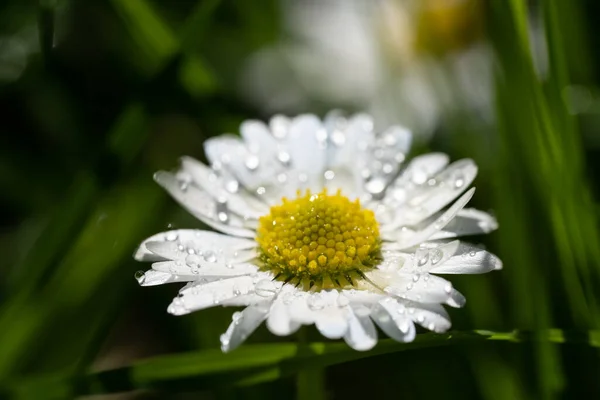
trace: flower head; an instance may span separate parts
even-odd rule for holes
[[[326,338],[343,338],[356,350],[370,350],[377,342],[376,325],[389,336],[401,342],[411,342],[415,336],[415,323],[435,332],[443,332],[451,327],[450,320],[442,304],[460,308],[466,301],[451,283],[436,274],[481,273],[501,268],[501,261],[489,252],[454,239],[459,236],[486,233],[497,227],[495,219],[485,212],[465,208],[475,189],[467,190],[478,170],[472,160],[461,160],[448,165],[448,157],[440,153],[424,154],[404,163],[412,135],[406,130],[395,126],[376,134],[371,118],[363,114],[347,118],[332,112],[322,121],[312,115],[302,115],[292,119],[275,115],[267,125],[256,121],[247,121],[241,125],[241,137],[225,135],[208,140],[204,147],[211,167],[190,158],[183,158],[180,170],[176,173],[160,172],[155,175],[156,181],[197,218],[221,233],[202,230],[175,230],[158,234],[144,241],[135,254],[136,260],[153,262],[151,270],[137,275],[138,281],[145,286],[174,282],[187,282],[168,308],[168,312],[179,315],[214,306],[246,306],[243,311],[233,313],[233,321],[221,339],[223,351],[234,349],[265,320],[270,331],[277,335],[290,335],[302,325],[314,324]]]

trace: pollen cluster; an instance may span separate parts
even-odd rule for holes
[[[261,258],[264,268],[275,273],[278,279],[306,288],[324,288],[345,286],[354,284],[353,280],[363,278],[363,271],[373,267],[380,258],[380,243],[378,225],[373,212],[362,208],[358,200],[352,201],[339,193],[329,196],[325,190],[316,195],[307,191],[303,196],[300,192],[295,200],[282,199],[282,204],[272,207],[269,214],[260,219],[256,237],[261,251]]]

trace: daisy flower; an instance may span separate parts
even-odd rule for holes
[[[474,188],[467,190],[478,170],[473,161],[466,159],[449,164],[448,155],[437,153],[421,155],[405,163],[411,140],[411,133],[402,127],[392,127],[380,133],[375,131],[372,119],[363,113],[347,118],[333,111],[322,121],[313,115],[302,115],[292,119],[278,115],[265,124],[258,121],[245,121],[241,126],[241,136],[223,135],[205,141],[205,150],[210,166],[188,157],[182,159],[181,168],[175,173],[160,171],[154,179],[192,214],[219,233],[205,230],[174,230],[154,235],[143,242],[135,254],[136,260],[153,262],[151,270],[136,275],[140,285],[147,286],[176,282],[187,283],[168,307],[169,314],[180,315],[215,306],[246,306],[242,312],[233,312],[232,323],[221,337],[222,351],[229,351],[238,346],[264,321],[274,335],[289,335],[304,325],[314,324],[322,335],[330,339],[342,338],[355,350],[368,350],[377,343],[377,326],[387,335],[400,342],[411,342],[415,336],[415,323],[436,333],[450,329],[450,319],[443,306],[462,307],[466,300],[448,281],[436,274],[482,273],[501,268],[500,260],[485,250],[454,239],[460,236],[490,232],[497,227],[495,219],[485,212],[464,208],[473,195]]]

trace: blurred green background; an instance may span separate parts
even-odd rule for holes
[[[599,3],[592,0],[548,0],[296,1],[158,0],[8,1],[0,3],[0,251],[0,397],[30,399],[104,398],[110,399],[361,398],[559,399],[600,398],[600,245],[598,228],[600,155],[600,50]],[[466,309],[451,311],[456,335],[421,334],[414,344],[400,346],[384,340],[371,352],[355,353],[341,343],[327,342],[310,328],[299,346],[297,337],[276,338],[261,327],[240,350],[221,356],[217,340],[229,323],[233,309],[212,309],[179,318],[166,314],[166,307],[179,288],[174,285],[141,289],[132,276],[144,267],[130,257],[140,240],[167,228],[203,228],[151,181],[154,170],[174,168],[182,154],[204,159],[201,145],[208,136],[235,131],[243,119],[307,112],[323,113],[332,108],[373,113],[379,126],[403,122],[415,131],[414,154],[432,150],[475,159],[480,167],[474,206],[496,213],[501,229],[488,237],[472,238],[500,256],[505,270],[488,275],[453,278],[454,285],[468,297]]]

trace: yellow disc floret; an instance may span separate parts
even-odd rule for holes
[[[380,259],[380,243],[378,225],[373,212],[362,208],[358,200],[352,201],[339,193],[329,196],[326,191],[314,195],[308,191],[303,195],[299,193],[295,200],[282,199],[282,204],[272,207],[269,214],[260,219],[257,236],[264,268],[275,273],[278,279],[308,288],[315,286],[319,288],[337,287],[354,284],[353,280],[363,278],[363,271],[373,267]]]

